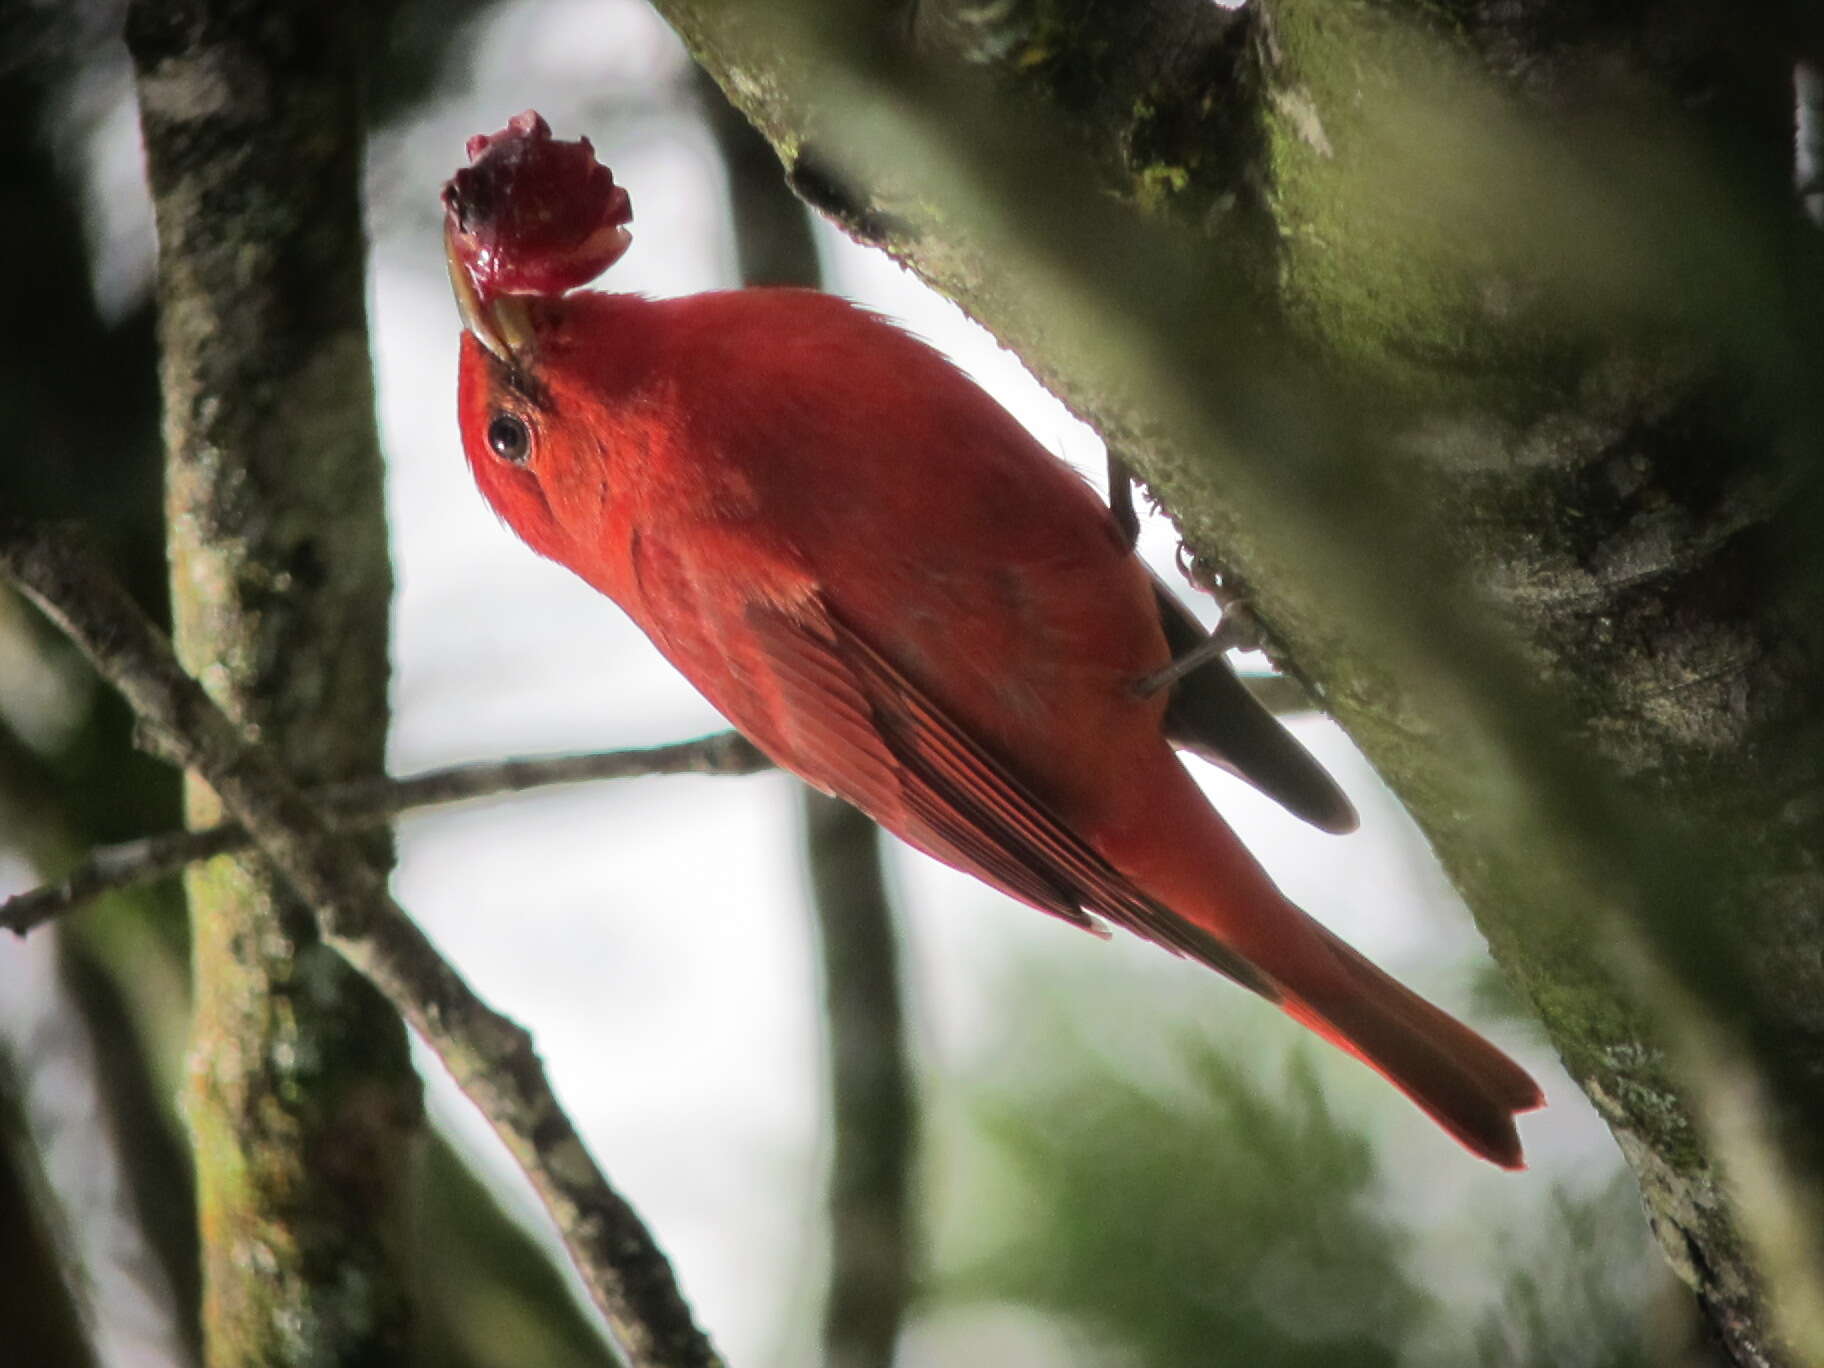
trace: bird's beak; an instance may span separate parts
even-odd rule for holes
[[[500,296],[491,303],[484,302],[457,250],[452,225],[446,223],[445,234],[446,260],[457,305],[464,327],[489,351],[504,363],[515,368],[523,366],[530,356],[534,334],[528,309],[524,301],[511,295]]]

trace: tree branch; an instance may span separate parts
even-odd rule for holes
[[[610,1187],[557,1102],[525,1031],[481,1002],[392,898],[374,868],[332,830],[264,748],[249,741],[178,664],[170,646],[111,577],[69,539],[10,519],[0,522],[0,566],[63,629],[165,744],[206,782],[317,913],[324,938],[372,982],[431,1047],[507,1146],[538,1192],[595,1302],[635,1365],[654,1368],[711,1368],[721,1362],[693,1320],[666,1260],[630,1206]]]
[[[772,762],[736,732],[725,732],[703,738],[645,749],[485,761],[433,770],[407,777],[353,780],[314,788],[306,796],[322,813],[331,830],[343,834],[381,825],[409,811],[560,785],[652,775],[683,774],[743,775],[770,768]],[[0,929],[22,935],[111,891],[162,878],[198,861],[252,848],[256,842],[238,822],[228,821],[204,829],[168,832],[97,848],[58,881],[0,900]]]
[[[828,1201],[830,1224],[830,1276],[823,1317],[823,1362],[830,1368],[890,1368],[913,1285],[915,1228],[911,1174],[917,1147],[918,1109],[907,1051],[905,1014],[895,924],[882,870],[879,830],[867,816],[841,800],[805,787],[803,808],[823,979],[832,1121]]]

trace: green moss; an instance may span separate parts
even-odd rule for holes
[[[1016,34],[1008,34],[1013,45],[1004,59],[1017,70],[1030,71],[1054,64],[1063,58],[1081,58],[1086,47],[1078,35],[1086,16],[1082,0],[1036,0],[1022,11],[1016,10],[1020,26]]]
[[[1149,212],[1158,212],[1174,194],[1184,191],[1190,185],[1190,173],[1185,167],[1154,164],[1136,169],[1136,199],[1140,207]]]
[[[1366,387],[1414,398],[1463,400],[1467,382],[1479,404],[1507,410],[1537,397],[1560,371],[1549,328],[1529,322],[1532,251],[1501,219],[1515,192],[1484,194],[1496,178],[1516,174],[1512,135],[1497,94],[1469,75],[1456,34],[1444,25],[1423,26],[1374,4],[1314,5],[1295,0],[1276,11],[1277,66],[1266,128],[1273,208],[1282,233],[1281,283],[1288,309],[1308,337],[1319,339],[1343,372]]]

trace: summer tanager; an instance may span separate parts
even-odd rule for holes
[[[1087,485],[937,352],[871,313],[817,291],[753,289],[664,300],[576,290],[626,250],[631,208],[585,141],[560,142],[531,111],[469,146],[471,162],[446,188],[446,241],[464,322],[458,403],[465,453],[485,499],[524,540],[616,601],[709,701],[783,767],[855,804],[908,843],[1034,907],[1089,930],[1111,922],[1217,969],[1380,1072],[1471,1151],[1507,1168],[1523,1166],[1514,1115],[1543,1104],[1531,1077],[1485,1039],[1390,978],[1288,900],[1220,818],[1174,752],[1175,744],[1216,758],[1321,827],[1353,826],[1348,800],[1217,660],[1150,692],[1142,685],[1195,640],[1194,620],[1137,559],[1112,514]]]

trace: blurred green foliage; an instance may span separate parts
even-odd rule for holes
[[[1534,1229],[1525,1231],[1508,1253],[1509,1270],[1499,1305],[1487,1311],[1475,1329],[1476,1361],[1484,1368],[1667,1368],[1670,1342],[1680,1337],[1679,1304],[1654,1294],[1669,1289],[1668,1274],[1652,1249],[1641,1216],[1639,1195],[1631,1175],[1619,1168],[1607,1184],[1587,1195],[1576,1195],[1561,1187],[1552,1188]]]
[[[1019,1301],[1088,1326],[1133,1351],[1135,1363],[1170,1368],[1193,1363],[1233,1363],[1275,1368],[1394,1365],[1402,1337],[1428,1310],[1429,1300],[1400,1264],[1407,1233],[1373,1205],[1376,1164],[1370,1144],[1329,1112],[1307,1051],[1291,1052],[1278,1090],[1262,1086],[1245,1066],[1198,1035],[1183,1045],[1184,1087],[1172,1092],[1144,1087],[1088,1053],[1064,1048],[1057,1056],[1079,1067],[1038,1064],[1027,1081],[979,1102],[986,1137],[1001,1151],[1021,1195],[1002,1212],[1007,1222],[1000,1248],[965,1273],[959,1285],[981,1296]]]
[[[977,1133],[947,1164],[971,1229],[941,1247],[937,1284],[927,1311],[980,1302],[1015,1302],[1075,1328],[1086,1363],[1116,1362],[1126,1368],[1245,1365],[1249,1368],[1417,1368],[1642,1368],[1665,1363],[1662,1345],[1680,1337],[1686,1297],[1664,1296],[1667,1275],[1651,1249],[1633,1185],[1616,1157],[1609,1181],[1580,1196],[1533,1175],[1499,1211],[1450,1202],[1440,1216],[1404,1211],[1390,1190],[1392,1158],[1348,1118],[1375,1114],[1352,1105],[1355,1068],[1304,1040],[1276,1046],[1238,1010],[1222,1014],[1219,1039],[1201,1010],[1198,1021],[1158,1027],[1169,1040],[1166,1068],[1150,1067],[1137,1031],[1065,1017],[1075,993],[1068,981],[1025,979],[1009,990],[1010,1013],[1030,1013],[1040,1024],[959,1088]],[[1158,993],[1129,984],[1104,986],[1095,1011],[1108,1021],[1163,1019]],[[1460,1286],[1433,1287],[1416,1254],[1457,1244],[1476,1248]],[[1340,1085],[1350,1103],[1334,1112],[1326,1100]]]

